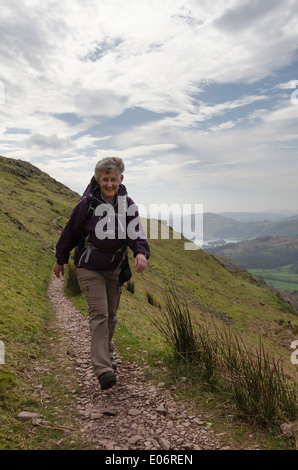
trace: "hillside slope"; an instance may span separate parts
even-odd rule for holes
[[[0,339],[5,345],[5,364],[0,365],[0,449],[21,448],[25,443],[30,448],[30,431],[25,438],[23,429],[16,416],[29,401],[37,406],[39,401],[30,397],[34,392],[34,386],[40,383],[38,378],[34,377],[33,370],[39,365],[41,358],[47,359],[47,367],[52,361],[57,363],[57,356],[50,358],[50,348],[49,326],[54,320],[52,309],[50,308],[46,293],[54,260],[53,249],[60,231],[70,214],[71,209],[78,198],[76,194],[29,163],[0,157],[0,248],[1,266],[0,289]],[[65,390],[62,383],[61,391]]]
[[[281,236],[275,237],[270,237],[268,236],[240,242],[236,243],[230,243],[222,246],[205,248],[206,251],[211,254],[219,254],[225,256],[247,268],[276,268],[288,265],[298,265],[298,240]]]
[[[54,364],[55,358],[47,358],[54,338],[49,335],[49,329],[55,318],[47,297],[47,289],[54,260],[53,250],[59,234],[79,196],[29,163],[0,157],[0,222],[1,244],[0,248],[2,273],[0,281],[1,302],[0,307],[0,339],[5,345],[5,364],[0,366],[0,419],[4,426],[0,434],[0,447],[7,448],[11,445],[20,448],[24,443],[23,429],[16,419],[17,412],[21,411],[24,403],[32,403],[30,396],[31,373],[35,360],[42,357]],[[296,370],[290,361],[291,343],[297,336],[298,321],[291,306],[279,296],[262,285],[246,272],[232,272],[211,255],[201,250],[184,251],[184,239],[150,240],[152,254],[147,272],[133,276],[135,289],[133,294],[125,288],[119,310],[119,325],[116,335],[117,346],[123,354],[128,354],[128,346],[136,355],[145,350],[157,360],[165,349],[164,342],[152,324],[151,318],[158,314],[163,303],[165,286],[172,283],[177,287],[179,294],[187,299],[194,319],[211,318],[217,321],[229,322],[245,333],[254,344],[261,334],[268,348],[284,358],[286,371],[294,377]],[[86,307],[80,295],[72,300],[81,306],[82,314]],[[25,445],[30,446],[30,430]],[[63,394],[63,382],[59,386]]]

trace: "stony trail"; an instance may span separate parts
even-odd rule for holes
[[[164,389],[163,384],[156,385],[146,379],[144,370],[136,364],[122,361],[118,354],[117,386],[105,391],[101,391],[98,381],[94,375],[90,360],[90,340],[88,319],[82,316],[65,296],[63,290],[63,281],[53,275],[48,291],[49,298],[56,312],[60,324],[71,346],[67,352],[75,360],[78,371],[78,384],[82,391],[77,407],[81,417],[80,429],[83,441],[91,443],[93,449],[104,450],[207,450],[224,449],[210,427],[207,415],[198,415],[185,403],[175,400],[170,391]]]

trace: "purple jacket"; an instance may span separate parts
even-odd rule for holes
[[[111,206],[105,203],[101,196],[100,187],[93,187],[94,179],[93,177],[90,184],[74,209],[56,245],[56,255],[57,263],[61,265],[68,263],[70,252],[76,247],[74,261],[76,266],[94,270],[115,270],[120,263],[123,256],[123,248],[128,245],[134,253],[134,257],[138,254],[142,254],[149,258],[150,250],[142,226],[137,207],[131,198],[127,196],[125,186],[120,184],[115,205]],[[95,208],[86,224],[86,215],[90,214],[89,209],[91,203]]]

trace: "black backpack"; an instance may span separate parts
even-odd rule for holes
[[[94,199],[94,193],[99,189],[99,185],[94,176],[93,176],[90,182],[83,193],[82,197],[87,196],[90,202],[86,216],[84,228],[81,235],[79,242],[76,248],[81,249],[85,246],[86,231],[86,227],[89,220],[93,214],[98,204]],[[119,284],[122,285],[126,282],[129,281],[132,276],[132,274],[129,263],[127,249],[127,245],[123,243],[123,255],[121,263],[121,270],[119,276]],[[125,186],[121,184],[120,186],[125,190],[125,195],[127,195],[127,191]]]

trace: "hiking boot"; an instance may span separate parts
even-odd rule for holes
[[[102,390],[105,390],[110,388],[114,385],[116,384],[116,377],[114,372],[110,371],[106,372],[105,372],[98,377],[99,382]]]

